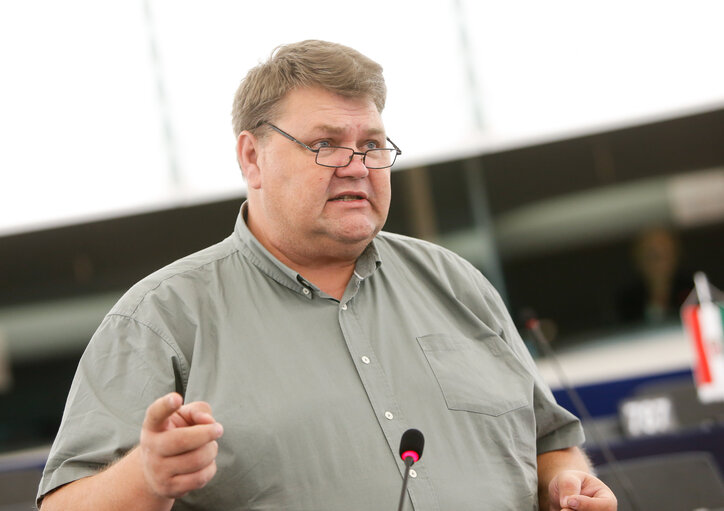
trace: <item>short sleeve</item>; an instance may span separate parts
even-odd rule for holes
[[[83,477],[90,476],[121,457],[137,444],[146,408],[159,397],[173,391],[182,392],[185,363],[175,345],[157,329],[127,316],[111,314],[105,318],[89,343],[81,359],[70,389],[60,428],[52,446],[38,491],[38,499],[53,489]]]

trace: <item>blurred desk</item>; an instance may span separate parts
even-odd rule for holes
[[[720,472],[724,475],[724,424],[716,424],[693,428],[689,428],[666,434],[633,438],[621,438],[616,440],[608,439],[609,446],[617,460],[625,460],[649,456],[697,451],[705,451],[710,453],[716,462]],[[588,442],[585,447],[594,465],[602,465],[606,462],[601,452],[600,447]]]

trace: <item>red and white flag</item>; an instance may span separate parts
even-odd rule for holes
[[[698,273],[694,277],[699,304],[685,304],[682,308],[681,312],[684,328],[691,342],[694,355],[694,377],[700,402],[707,403],[718,401],[724,401],[724,304],[713,301],[711,290],[704,274]]]

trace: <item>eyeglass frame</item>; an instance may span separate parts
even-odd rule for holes
[[[318,162],[319,153],[322,148],[318,149],[313,149],[307,145],[273,124],[267,121],[262,121],[257,127],[265,124],[286,138],[296,143],[310,151],[316,154],[315,159],[315,164],[329,168],[344,168],[350,165],[355,155],[361,155],[363,165],[371,170],[381,170],[387,168],[391,168],[395,163],[397,156],[401,155],[402,153],[401,149],[388,137],[385,138],[394,148],[381,148],[369,149],[363,152],[356,151],[352,148],[340,146],[333,146],[325,147],[324,149],[334,148],[351,150],[352,153],[347,164],[342,166],[326,165]],[[383,167],[367,167],[366,162],[367,152],[382,149],[390,150],[394,149],[395,153],[395,157],[390,165]]]

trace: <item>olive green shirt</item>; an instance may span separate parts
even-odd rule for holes
[[[137,444],[146,408],[157,398],[176,389],[187,401],[207,400],[225,431],[217,458],[218,472],[208,485],[176,501],[176,510],[396,510],[404,469],[397,453],[402,432],[413,427],[425,433],[426,447],[409,483],[407,510],[537,509],[537,454],[582,443],[584,434],[577,419],[555,403],[494,289],[472,265],[439,246],[398,235],[381,232],[359,258],[342,300],[335,300],[274,258],[251,234],[243,220],[244,207],[232,235],[224,241],[163,268],[131,288],[105,318],[83,354],[39,490],[39,497],[56,487],[95,473]]]

